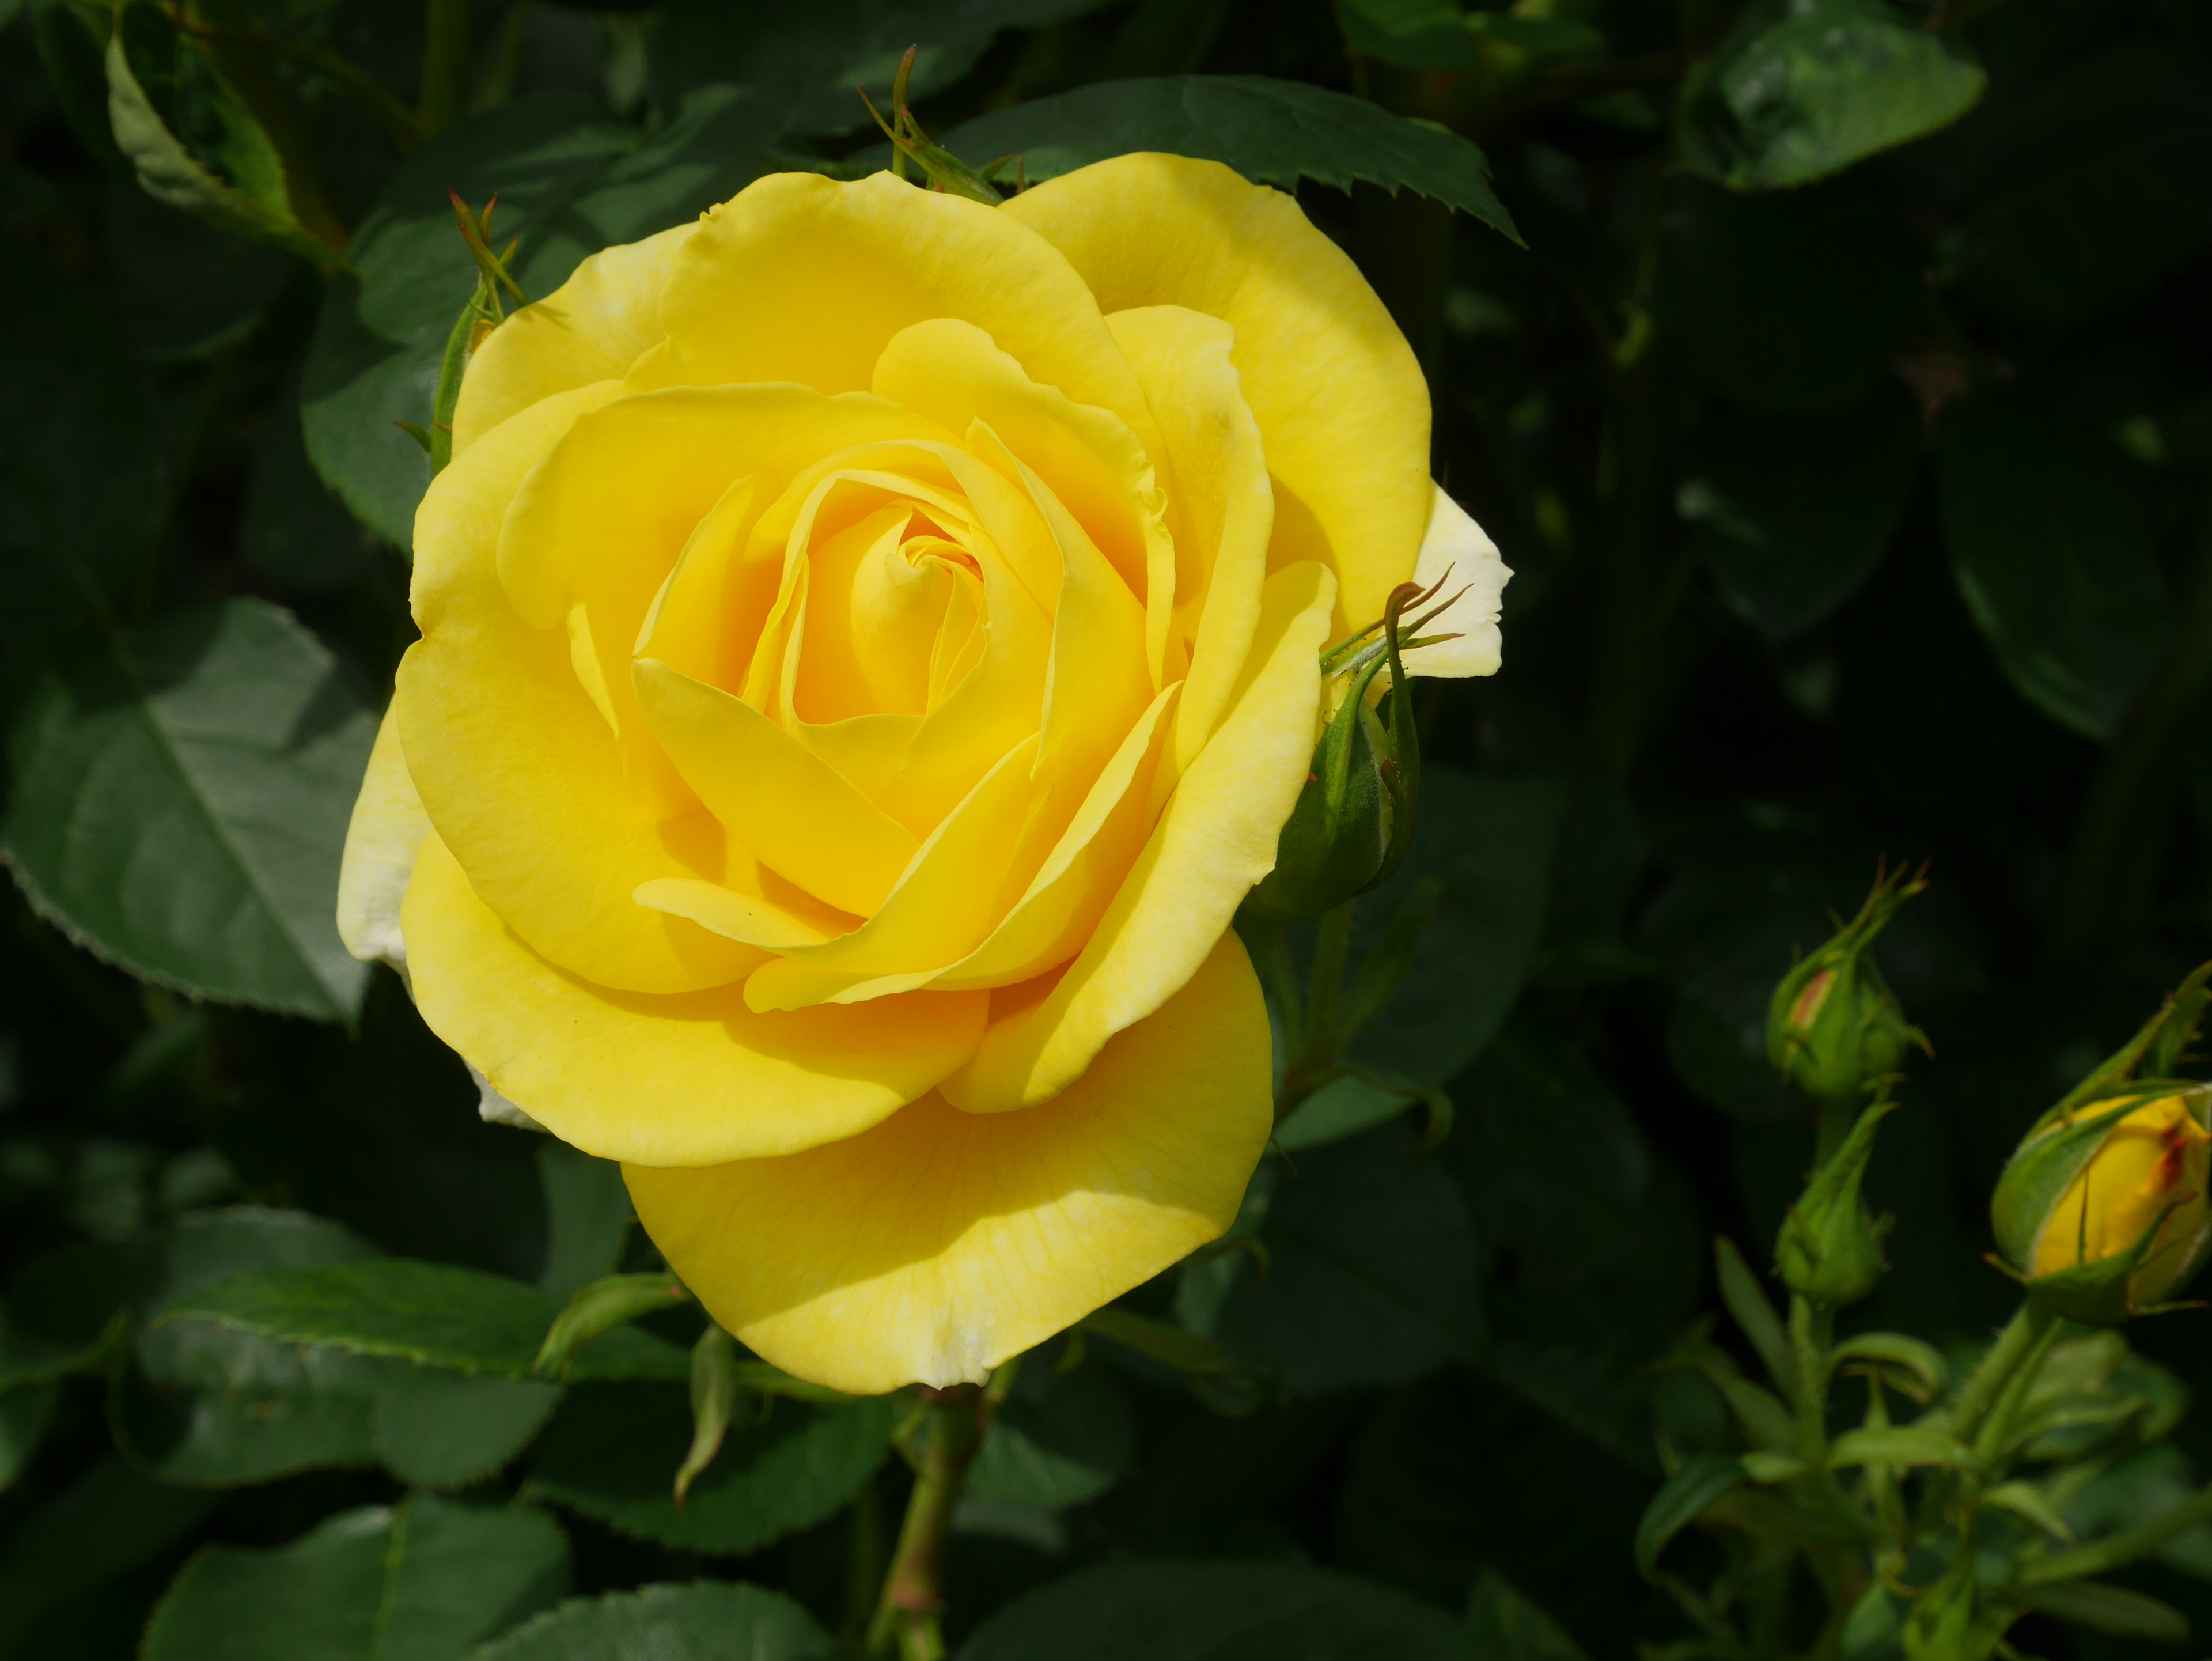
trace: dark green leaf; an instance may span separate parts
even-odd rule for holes
[[[60,1389],[58,1382],[50,1380],[0,1390],[0,1493],[10,1487],[37,1452],[50,1426]]]
[[[1472,1642],[1449,1617],[1398,1592],[1325,1571],[1290,1565],[1154,1561],[1116,1563],[1088,1569],[1019,1598],[982,1624],[960,1652],[960,1661],[1029,1661],[1045,1654],[1066,1661],[1348,1661],[1389,1655],[1395,1661],[1474,1661]]]
[[[1359,903],[1354,952],[1368,950],[1413,883],[1432,873],[1445,882],[1444,902],[1420,934],[1411,972],[1392,1001],[1353,1041],[1354,1058],[1423,1084],[1443,1084],[1479,1055],[1505,1019],[1527,979],[1542,931],[1550,869],[1566,796],[1558,781],[1474,776],[1447,764],[1425,765],[1412,846],[1398,874]]]
[[[1099,83],[979,116],[945,135],[945,146],[978,165],[1018,152],[1028,179],[1042,180],[1112,155],[1155,149],[1223,162],[1254,181],[1293,191],[1302,178],[1347,191],[1360,182],[1395,192],[1407,189],[1465,212],[1518,241],[1520,234],[1489,185],[1487,161],[1474,143],[1442,129],[1395,115],[1370,102],[1313,85],[1258,76],[1197,76],[1124,80]]]
[[[1922,305],[1921,257],[1889,207],[1849,178],[1789,192],[1747,197],[1686,176],[1678,179],[1663,232],[1656,309],[1661,324],[1677,335],[1690,367],[1715,391],[1747,408],[1803,417],[1838,416],[1863,405],[1887,371],[1891,355]]]
[[[777,113],[766,103],[722,87],[696,93],[672,120],[650,135],[608,117],[599,100],[581,94],[543,93],[472,118],[424,146],[390,176],[347,250],[355,273],[334,277],[324,300],[307,369],[302,407],[307,448],[319,471],[361,520],[393,546],[411,547],[413,514],[432,471],[423,450],[393,423],[428,421],[446,340],[477,279],[473,262],[455,227],[448,188],[476,204],[498,195],[494,237],[521,239],[513,270],[525,293],[540,299],[556,288],[587,253],[669,227],[733,194],[769,165],[759,149],[779,131]]]
[[[2070,1623],[2119,1636],[2175,1645],[2186,1643],[2190,1634],[2189,1621],[2178,1609],[2141,1592],[2093,1581],[2076,1581],[2031,1585],[2014,1594],[2025,1607]]]
[[[1936,475],[1944,533],[1960,591],[2001,666],[2021,695],[2063,725],[2093,739],[2111,739],[2155,666],[2172,624],[2172,609],[2149,526],[2115,459],[2087,431],[2068,431],[2016,395],[1983,389],[1946,411],[1938,438]]]
[[[1972,1452],[1946,1434],[1909,1426],[1866,1427],[1848,1431],[1837,1437],[1831,1447],[1830,1463],[1837,1469],[1874,1463],[1905,1466],[1936,1465],[1970,1470],[1979,1468]]]
[[[32,1512],[15,1530],[0,1563],[0,1654],[15,1654],[18,1640],[48,1608],[105,1585],[181,1547],[198,1531],[217,1504],[214,1494],[161,1484],[135,1469],[119,1455],[108,1454],[88,1466],[62,1493]]]
[[[458,1661],[477,1644],[557,1599],[568,1584],[567,1544],[551,1518],[530,1508],[480,1509],[418,1494],[394,1508],[368,1508],[335,1515],[289,1546],[268,1551],[216,1545],[203,1551],[180,1573],[146,1630],[143,1661],[356,1661],[365,1654],[409,1658],[410,1661]]]
[[[475,1652],[472,1661],[720,1661],[741,1656],[746,1661],[841,1661],[845,1653],[802,1608],[774,1592],[743,1584],[699,1582],[686,1585],[662,1585],[562,1603]]]
[[[1782,640],[1816,624],[1851,597],[1872,575],[1905,513],[1918,468],[1919,422],[1911,400],[1900,386],[1885,386],[1864,408],[1833,420],[1803,422],[1743,414],[1717,405],[1709,411],[1691,471],[1678,490],[1677,511],[1692,526],[1691,542],[1732,608],[1770,640]]]
[[[549,1419],[560,1396],[559,1387],[542,1381],[458,1374],[424,1367],[387,1368],[389,1375],[372,1396],[370,1431],[377,1455],[389,1469],[412,1487],[458,1488],[495,1472],[516,1457]]]
[[[116,145],[134,167],[139,184],[155,199],[233,234],[271,244],[325,266],[337,264],[337,253],[304,229],[290,207],[283,163],[266,131],[196,45],[184,39],[164,11],[149,3],[120,6],[106,54],[110,116]]]
[[[9,315],[38,323],[0,331],[0,636],[61,641],[71,627],[108,620],[124,603],[160,512],[165,472],[152,402],[112,328],[82,292],[27,248],[0,260],[0,304]],[[59,5],[40,12],[65,31],[79,26]]]
[[[1454,0],[1341,0],[1336,9],[1348,46],[1355,52],[1387,64],[1419,70],[1456,70],[1476,68],[1480,62],[1475,38],[1468,27],[1468,15]]]
[[[119,325],[142,358],[159,362],[200,361],[245,339],[261,322],[295,265],[275,248],[242,240],[161,204],[128,181],[109,180],[102,205],[109,259],[120,290]]]
[[[368,974],[337,940],[331,901],[344,835],[376,723],[324,646],[285,614],[257,600],[234,599],[112,636],[69,672],[48,677],[28,702],[12,735],[5,855],[34,904],[83,944],[144,977],[198,994],[331,1019],[356,1012]]]
[[[206,1321],[292,1344],[325,1346],[465,1373],[490,1373],[517,1379],[529,1379],[544,1335],[559,1311],[558,1304],[535,1287],[473,1269],[388,1258],[322,1269],[280,1269],[240,1276],[180,1300],[168,1312],[170,1321]],[[689,1378],[689,1360],[682,1349],[632,1328],[623,1327],[586,1345],[571,1370],[574,1378]]]
[[[380,554],[375,539],[357,524],[314,471],[307,457],[298,409],[297,380],[280,396],[252,463],[239,536],[240,552],[255,570],[288,589],[314,593],[343,587],[361,580]]]
[[[1682,1529],[1695,1520],[1713,1501],[1746,1480],[1746,1474],[1738,1461],[1723,1455],[1702,1454],[1687,1460],[1653,1499],[1638,1525],[1633,1555],[1638,1569],[1648,1579],[1656,1573],[1657,1560],[1665,1545]]]
[[[2066,1511],[2065,1520],[2077,1536],[2086,1540],[2151,1522],[2172,1512],[2194,1495],[2198,1487],[2186,1455],[2169,1444],[2160,1444],[2130,1455],[2085,1486]],[[2158,1559],[2200,1579],[2212,1580],[2212,1527],[2200,1526],[2172,1536],[2157,1551]]]
[[[546,1201],[548,1236],[545,1265],[538,1280],[541,1290],[562,1301],[585,1285],[616,1270],[635,1214],[617,1162],[599,1159],[549,1137],[538,1152],[538,1164]]]
[[[1682,154],[1685,168],[1743,190],[1796,186],[1826,177],[1871,155],[1936,131],[1963,116],[1979,99],[1987,79],[1956,33],[1943,36],[1881,0],[1763,0],[1742,12],[1715,56],[1697,67],[1685,86]]]
[[[1487,1567],[1480,1573],[1469,1597],[1466,1624],[1477,1654],[1485,1661],[1588,1661],[1581,1647],[1543,1610],[1517,1591],[1503,1576]]]
[[[110,29],[110,15],[69,3],[69,0],[38,0],[30,7],[29,18],[39,58],[67,125],[79,143],[116,177],[129,177],[131,166],[117,148],[109,116],[105,57]]]
[[[829,1407],[785,1401],[754,1402],[755,1417],[732,1427],[715,1460],[693,1483],[680,1512],[672,1504],[671,1482],[691,1442],[693,1427],[686,1392],[680,1388],[627,1384],[573,1388],[539,1445],[532,1464],[528,1492],[572,1508],[626,1533],[688,1549],[714,1554],[741,1554],[823,1519],[848,1503],[885,1457],[896,1408],[888,1397]]]
[[[2139,38],[2068,59],[2057,74],[2015,88],[1957,132],[1972,192],[1969,210],[1938,246],[1937,267],[1948,283],[2003,318],[2067,327],[2118,310],[2146,294],[2212,238],[2212,60],[2176,40]]]
[[[1434,1161],[1408,1153],[1402,1135],[1387,1129],[1303,1155],[1295,1173],[1279,1177],[1261,1232],[1269,1258],[1264,1273],[1248,1261],[1220,1311],[1218,1337],[1275,1364],[1286,1394],[1310,1394],[1353,1384],[1401,1383],[1476,1354],[1483,1336],[1478,1289],[1483,1255],[1457,1187]]]
[[[1018,1372],[1013,1390],[994,1419],[968,1481],[966,1493],[1052,1508],[1081,1503],[1103,1493],[1127,1472],[1133,1451],[1134,1431],[1121,1388],[1111,1373],[1099,1366],[1084,1366],[1066,1375],[1056,1374],[1040,1355],[1028,1360]]]

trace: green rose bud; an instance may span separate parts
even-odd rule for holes
[[[1777,1269],[1786,1284],[1816,1305],[1832,1308],[1857,1301],[1872,1291],[1885,1266],[1881,1246],[1894,1220],[1873,1218],[1861,1197],[1860,1188],[1880,1121],[1899,1106],[1896,1102],[1881,1099],[1865,1110],[1840,1147],[1821,1166],[1785,1219],[1776,1242]]]
[[[1404,609],[1434,599],[1442,581],[1425,592],[1405,583],[1389,595],[1384,618],[1322,654],[1322,673],[1345,680],[1343,695],[1317,744],[1307,783],[1279,837],[1276,866],[1246,902],[1255,911],[1277,923],[1315,917],[1386,881],[1401,862],[1409,843],[1419,784],[1420,751],[1400,651],[1452,636],[1404,639],[1452,603],[1449,599],[1409,625],[1400,623]],[[1380,711],[1369,702],[1370,691],[1386,669],[1389,678]]]
[[[1899,1072],[1908,1046],[1929,1050],[1926,1036],[1906,1021],[1870,952],[1875,941],[1901,904],[1927,886],[1918,877],[1908,881],[1901,871],[1879,879],[1859,914],[1822,946],[1795,965],[1778,986],[1770,1004],[1766,1044],[1771,1062],[1797,1087],[1820,1101],[1849,1103],[1858,1099],[1879,1080]]]

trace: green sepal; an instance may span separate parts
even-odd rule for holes
[[[673,1506],[681,1511],[692,1482],[707,1469],[719,1452],[733,1416],[738,1390],[738,1354],[735,1341],[717,1324],[710,1323],[693,1348],[689,1391],[694,1421],[694,1436],[686,1456],[673,1479]]]
[[[690,1294],[674,1274],[612,1275],[588,1283],[575,1293],[550,1326],[532,1368],[539,1376],[556,1378],[564,1375],[574,1354],[592,1339],[661,1309],[688,1300]]]
[[[2126,1250],[2023,1281],[2026,1294],[2052,1312],[2085,1325],[2114,1326],[2133,1317],[2176,1307],[2173,1304],[2136,1305],[2130,1299],[2130,1281],[2150,1255],[2156,1238],[2169,1217],[2194,1196],[2181,1196],[2160,1210],[2142,1234]],[[2174,1283],[2180,1284],[2188,1277],[2186,1270]],[[2197,1253],[2201,1258],[2203,1244],[2200,1241]]]
[[[1881,1244],[1894,1222],[1893,1217],[1873,1218],[1861,1197],[1861,1186],[1880,1122],[1899,1105],[1895,1101],[1885,1099],[1872,1104],[1861,1115],[1847,1138],[1817,1172],[1784,1220],[1775,1244],[1776,1268],[1787,1285],[1818,1305],[1832,1308],[1863,1299],[1871,1292],[1885,1267]]]

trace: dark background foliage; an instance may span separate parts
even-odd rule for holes
[[[8,725],[0,969],[0,1657],[459,1657],[558,1598],[701,1579],[768,1585],[848,1632],[906,1489],[886,1407],[781,1404],[738,1433],[680,1516],[664,1496],[690,1433],[677,1350],[565,1391],[438,1353],[306,1349],[155,1322],[163,1308],[239,1269],[413,1259],[465,1269],[521,1323],[597,1273],[654,1264],[605,1168],[478,1118],[466,1072],[422,1026],[396,978],[346,959],[328,922],[337,844],[408,623],[404,538],[428,465],[392,421],[427,419],[438,353],[471,279],[442,192],[498,197],[524,288],[543,295],[587,251],[672,223],[775,166],[866,166],[874,135],[849,87],[919,40],[918,113],[970,162],[1021,149],[1041,172],[1132,147],[1188,148],[1289,188],[1369,273],[1424,361],[1436,401],[1436,469],[1513,565],[1502,675],[1423,691],[1430,777],[1413,866],[1448,884],[1406,993],[1358,1042],[1361,1059],[1449,1090],[1458,1123],[1432,1155],[1389,1098],[1341,1085],[1289,1122],[1237,1227],[1265,1250],[1205,1255],[1127,1301],[1266,1360],[1279,1386],[1259,1411],[1224,1417],[1159,1365],[1099,1340],[1069,1372],[1032,1361],[957,1521],[949,1630],[971,1657],[1145,1654],[1186,1628],[1190,1655],[1570,1654],[1510,1614],[1533,1600],[1593,1656],[1678,1629],[1630,1561],[1635,1521],[1659,1479],[1648,1361],[1708,1305],[1711,1235],[1763,1256],[1809,1156],[1808,1122],[1764,1061],[1766,995],[1887,861],[1931,862],[1934,885],[1883,941],[1887,975],[1935,1045],[1883,1134],[1869,1191],[1899,1217],[1883,1289],[1852,1317],[1959,1346],[1984,1339],[2013,1294],[1983,1261],[1988,1188],[2018,1134],[2207,952],[2212,598],[2212,31],[2186,0],[1522,1],[1508,11],[1369,0],[881,0],[473,7],[465,112],[425,100],[423,19],[386,0],[252,0],[191,8],[206,52],[143,0],[121,11],[120,51],[194,174],[157,202],[117,144],[104,7],[0,0],[0,642]],[[790,1608],[730,1588],[665,1618],[782,1655],[823,1653]],[[664,1608],[651,1593],[497,1652],[594,1655]],[[2212,1323],[2181,1314],[2132,1335],[2194,1389],[2212,1377]],[[2136,1577],[2212,1632],[2212,1591],[2162,1566]],[[2052,1658],[2127,1647],[2043,1623],[2014,1637]],[[257,197],[258,143],[287,169]]]

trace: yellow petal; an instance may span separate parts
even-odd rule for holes
[[[1304,784],[1310,764],[1321,689],[1317,660],[1335,597],[1334,581],[1323,567],[1304,561],[1267,580],[1251,660],[1222,727],[1177,784],[1152,835],[1085,947],[1048,995],[993,1022],[974,1060],[940,1086],[948,1099],[969,1111],[991,1113],[1031,1106],[1056,1094],[1081,1075],[1112,1035],[1143,1019],[1175,993],[1213,948],[1244,896],[1273,867],[1278,836]]]
[[[638,884],[658,878],[721,874],[722,851],[671,838],[665,802],[631,776],[623,746],[575,677],[566,628],[531,629],[515,613],[498,578],[494,551],[507,508],[521,480],[578,415],[619,391],[611,382],[544,399],[500,426],[436,477],[416,516],[413,604],[423,636],[402,662],[393,703],[411,774],[431,821],[480,894],[538,952],[605,984],[667,993],[720,984],[750,967],[744,949],[684,921],[639,908],[631,897]]]
[[[394,716],[389,708],[379,727],[360,791],[350,818],[338,882],[336,917],[340,938],[352,956],[367,962],[382,959],[403,968],[406,958],[399,912],[420,847],[431,827],[406,765]]]
[[[1498,624],[1502,591],[1512,574],[1504,564],[1496,545],[1455,502],[1437,487],[1431,517],[1412,580],[1425,590],[1441,581],[1443,586],[1437,600],[1453,599],[1448,609],[1419,629],[1419,635],[1455,634],[1460,637],[1416,648],[1402,659],[1409,675],[1433,677],[1487,676],[1500,667],[1502,644]]]
[[[633,680],[647,720],[678,771],[722,824],[760,861],[830,904],[858,916],[872,914],[890,893],[918,847],[917,839],[798,739],[747,703],[648,658],[633,664]]]
[[[979,1119],[926,1097],[866,1134],[787,1159],[749,1160],[707,1170],[624,1169],[637,1214],[657,1245],[716,1320],[762,1356],[795,1375],[856,1394],[882,1393],[918,1380],[938,1387],[976,1380],[1219,1235],[1232,1220],[1272,1123],[1269,1032],[1257,982],[1238,940],[1228,934],[1164,1007],[1108,1044],[1085,1078],[1048,1105],[1018,1115]]]
[[[1114,413],[1075,402],[1060,387],[1037,384],[981,329],[956,319],[940,318],[911,326],[890,339],[875,366],[871,386],[880,395],[921,413],[954,434],[965,434],[979,422],[1046,484],[1140,600],[1171,580],[1173,550],[1162,515],[1163,503],[1152,461],[1134,431]],[[1150,574],[1154,565],[1168,575],[1155,581]]]
[[[1274,502],[1260,428],[1244,399],[1232,357],[1235,330],[1220,319],[1181,307],[1160,306],[1115,312],[1108,322],[1146,390],[1175,472],[1177,568],[1175,610],[1178,626],[1194,639],[1189,671],[1178,713],[1173,770],[1177,776],[1206,744],[1225,712],[1251,646],[1274,520]]]
[[[639,386],[789,381],[830,392],[865,390],[884,346],[902,329],[933,318],[962,319],[981,328],[1037,381],[1116,414],[1144,439],[1151,425],[1140,389],[1107,332],[1098,306],[1063,255],[999,209],[909,186],[885,173],[848,184],[809,173],[770,173],[710,212],[677,259],[663,292],[658,322],[670,338],[632,370]]]
[[[562,971],[528,950],[476,896],[460,868],[434,836],[425,842],[404,910],[415,993],[425,1020],[504,1097],[562,1139],[599,1157],[682,1166],[786,1154],[860,1134],[923,1093],[972,1047],[982,1018],[984,994],[920,994],[857,1010],[823,1009],[761,1016],[747,1009],[737,986],[663,997],[615,992]]]
[[[937,968],[958,959],[980,942],[990,929],[1007,859],[1015,848],[1033,786],[1029,774],[1037,742],[1033,737],[1009,751],[925,842],[879,909],[860,927],[832,940],[777,947],[785,955],[757,970],[747,982],[747,999],[754,1009],[793,1008],[778,974],[788,961],[842,974],[880,975]],[[812,988],[817,977],[803,975],[792,983]]]
[[[1270,569],[1307,558],[1327,562],[1341,585],[1335,635],[1373,620],[1390,589],[1410,575],[1431,511],[1429,398],[1417,361],[1386,310],[1347,256],[1310,223],[1290,196],[1249,183],[1219,163],[1141,153],[1099,162],[1031,188],[998,211],[1036,229],[1068,256],[1106,312],[1160,305],[1182,306],[1225,319],[1237,332],[1232,356],[1263,438],[1278,496]]]
[[[653,657],[696,678],[726,687],[741,684],[754,645],[778,590],[779,563],[745,558],[748,536],[763,505],[763,479],[751,473],[732,484],[696,526],[662,587],[636,638],[635,655]]]
[[[453,454],[457,459],[483,434],[515,413],[544,398],[604,380],[622,380],[636,359],[661,338],[655,319],[662,286],[676,253],[697,229],[696,222],[677,226],[637,242],[607,248],[584,259],[566,283],[550,295],[509,317],[482,344],[470,361],[453,418]]]

